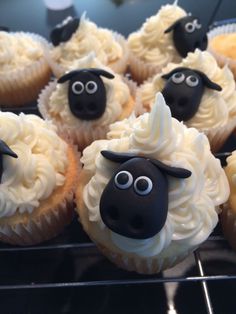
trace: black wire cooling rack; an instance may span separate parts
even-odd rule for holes
[[[0,305],[0,313],[72,313],[76,310],[70,310],[72,300],[71,293],[67,301],[67,309],[62,310],[64,303],[56,311],[50,304],[50,311],[46,312],[47,304],[40,310],[34,309],[41,303],[36,301],[33,292],[43,300],[45,292],[52,291],[57,303],[60,304],[61,293],[57,296],[57,291],[73,290],[80,291],[76,296],[77,300],[85,299],[85,294],[80,298],[82,288],[88,294],[96,288],[93,299],[95,295],[103,305],[99,308],[95,301],[96,313],[160,313],[177,314],[188,313],[211,314],[215,313],[226,314],[236,313],[236,304],[234,296],[236,289],[236,254],[231,249],[223,237],[219,225],[209,239],[185,260],[173,268],[156,275],[148,276],[120,270],[99,253],[96,247],[89,239],[83,231],[76,217],[73,222],[62,235],[46,243],[30,247],[15,247],[2,244],[0,248]],[[146,299],[150,291],[155,291],[153,298],[157,300],[156,305],[146,310],[148,300],[144,301],[145,307],[139,311],[132,307],[127,310],[114,310],[114,303],[118,296],[111,296],[113,288],[119,288],[119,294],[123,291],[133,291],[141,288],[140,296],[146,295]],[[15,114],[21,112],[38,114],[34,106],[14,109]],[[19,295],[22,302],[22,292],[25,299],[25,305],[22,310],[18,308],[15,299]],[[227,148],[235,147],[236,140],[232,137]],[[81,313],[93,313],[88,308],[89,300]],[[133,304],[138,302],[139,294],[132,300]],[[155,308],[161,302],[166,303],[159,309]],[[99,294],[103,288],[106,292],[105,296]],[[227,153],[220,154],[221,162]],[[8,308],[11,302],[13,307]],[[127,308],[127,303],[123,306]]]

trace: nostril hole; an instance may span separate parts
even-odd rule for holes
[[[130,222],[130,226],[133,227],[131,228],[138,231],[139,230],[143,229],[144,225],[144,222],[142,217],[138,215],[135,216],[135,218],[134,216]]]
[[[183,108],[185,107],[187,103],[187,99],[186,98],[182,98],[180,99],[179,99],[178,103],[178,107]]]
[[[120,217],[118,209],[115,207],[110,207],[108,211],[109,218],[114,221],[115,221],[119,220]]]
[[[88,110],[92,112],[96,111],[97,109],[97,105],[94,103],[89,103],[87,106]]]

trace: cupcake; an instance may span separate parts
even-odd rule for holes
[[[236,151],[233,151],[231,155],[226,160],[227,164],[225,168],[225,172],[228,179],[229,184],[230,188],[230,194],[229,198],[227,202],[222,208],[222,212],[220,218],[221,223],[223,232],[224,235],[229,242],[233,249],[236,250]]]
[[[181,59],[186,56],[188,52],[193,51],[197,48],[205,50],[207,46],[206,28],[200,23],[199,19],[191,15],[189,15],[175,3],[172,5],[165,5],[161,7],[157,14],[148,18],[139,30],[131,34],[128,38],[128,46],[130,50],[130,68],[133,78],[140,83],[157,73],[170,62],[180,62]]]
[[[0,112],[0,194],[0,241],[16,245],[29,245],[36,244],[49,239],[61,232],[66,225],[70,223],[74,215],[73,201],[75,186],[77,182],[78,166],[78,154],[72,145],[69,145],[56,134],[56,127],[49,122],[42,119],[34,115],[26,115],[22,113],[18,116],[9,112]]]
[[[211,154],[208,140],[205,135],[192,128],[188,128],[171,117],[170,109],[166,105],[163,96],[159,92],[150,113],[145,113],[137,118],[132,117],[116,123],[111,128],[108,139],[94,142],[84,150],[81,160],[84,166],[79,176],[79,183],[76,193],[77,210],[84,229],[90,237],[107,257],[118,266],[127,270],[148,274],[152,274],[173,266],[182,260],[208,238],[218,221],[219,205],[227,200],[229,192],[228,182],[219,161]]]
[[[44,52],[48,43],[41,37],[35,34],[20,32],[9,32],[0,30],[0,102],[1,106],[19,106],[37,99],[39,92],[49,81],[51,73],[49,66],[44,56]]]
[[[208,34],[209,40],[209,50],[214,56],[221,67],[228,65],[234,75],[235,80],[236,78],[236,25],[235,23],[231,23],[213,28]]]
[[[69,17],[53,29],[50,36],[51,37],[52,45],[47,54],[47,58],[50,65],[55,76],[60,77],[63,73],[70,68],[73,61],[80,59],[86,56],[91,52],[94,52],[103,65],[107,66],[117,73],[124,73],[126,70],[128,59],[128,49],[124,37],[119,34],[104,28],[100,28],[86,17],[84,12],[80,19]]]
[[[58,128],[60,132],[70,138],[81,150],[95,140],[105,138],[110,124],[118,120],[128,117],[135,108],[135,102],[134,98],[135,88],[135,84],[129,83],[130,89],[120,75],[116,74],[110,69],[104,66],[94,57],[94,53],[81,59],[72,65],[72,71],[68,72],[57,81],[50,83],[40,95],[38,103],[39,110],[43,117],[51,120]]]
[[[162,92],[165,99],[171,110],[172,116],[183,122],[189,127],[195,127],[201,132],[205,133],[209,139],[212,151],[218,151],[236,126],[236,98],[235,83],[232,72],[226,66],[221,69],[217,64],[216,60],[209,52],[197,50],[193,53],[189,53],[187,57],[183,59],[181,63],[177,64],[169,64],[162,72],[143,84],[137,92],[145,110],[149,111],[154,103],[156,92]]]

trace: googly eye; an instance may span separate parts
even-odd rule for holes
[[[197,29],[201,29],[202,28],[202,24],[198,23],[198,20],[196,19],[194,20],[195,28]]]
[[[87,83],[85,88],[87,93],[89,94],[93,94],[97,91],[98,87],[96,82],[92,81],[91,81],[87,82]]]
[[[174,74],[173,73],[172,80],[173,82],[177,84],[179,84],[183,82],[185,78],[185,75],[183,73],[179,72],[178,72]]]
[[[115,185],[120,189],[127,189],[132,185],[133,181],[133,176],[127,171],[119,171],[121,172],[117,173],[114,179]]]
[[[84,90],[84,84],[82,82],[78,81],[77,81],[73,83],[71,89],[72,87],[72,92],[77,95],[81,94]]]
[[[190,77],[189,75],[186,79],[186,84],[190,87],[194,87],[198,85],[199,84],[199,80],[196,76],[192,75]]]
[[[134,189],[137,194],[142,195],[146,195],[150,193],[152,189],[153,185],[151,179],[146,176],[141,176],[137,178],[134,183]]]
[[[191,33],[195,31],[195,27],[194,23],[190,22],[189,22],[185,24],[185,28],[186,32]]]

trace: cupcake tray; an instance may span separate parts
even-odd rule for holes
[[[150,276],[127,272],[119,269],[102,256],[95,246],[89,239],[75,217],[71,225],[66,228],[63,234],[52,240],[36,246],[28,247],[17,247],[0,244],[0,313],[72,313],[80,311],[80,313],[137,313],[197,314],[236,314],[236,301],[234,296],[236,289],[236,253],[232,251],[223,237],[219,225],[205,243],[180,264],[159,274]],[[218,156],[223,164],[226,154],[236,148],[236,138],[232,135]],[[34,103],[32,105],[18,109],[7,108],[3,109],[9,111],[39,114]],[[20,311],[17,304],[21,304]]]

